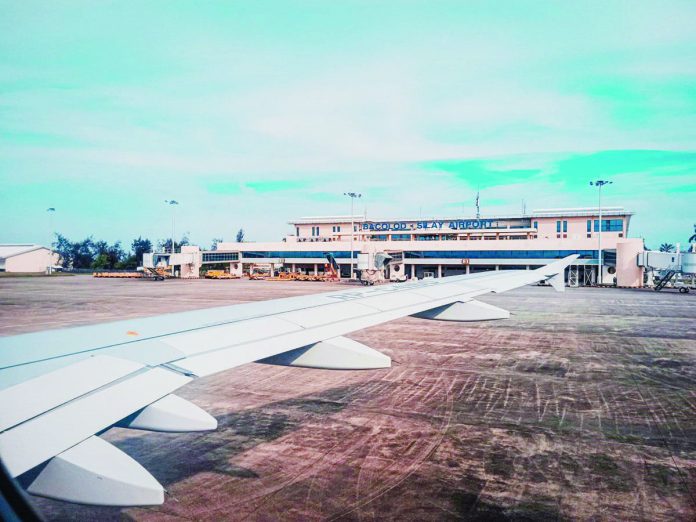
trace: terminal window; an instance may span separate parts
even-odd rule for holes
[[[623,232],[623,219],[602,219],[602,232]],[[594,231],[597,232],[599,231],[599,220],[594,220]]]
[[[222,253],[217,252],[213,253],[203,253],[203,262],[216,262],[233,261],[237,261],[239,257],[238,252],[228,252]]]

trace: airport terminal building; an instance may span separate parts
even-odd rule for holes
[[[437,277],[477,272],[486,270],[533,269],[571,254],[579,254],[577,262],[567,270],[566,279],[570,286],[591,285],[598,281],[599,261],[599,234],[601,226],[602,256],[602,279],[605,284],[615,281],[621,286],[642,286],[644,270],[636,264],[637,254],[643,251],[643,240],[629,237],[629,227],[632,213],[618,207],[602,208],[601,225],[598,208],[577,208],[538,210],[528,214],[490,217],[434,219],[369,219],[363,216],[334,216],[301,218],[291,222],[292,232],[276,242],[221,242],[214,251],[202,251],[195,247],[185,247],[181,255],[176,255],[182,277],[197,277],[202,266],[224,264],[233,274],[242,275],[254,265],[270,266],[272,270],[301,271],[307,273],[321,273],[326,263],[325,253],[331,253],[339,264],[343,278],[350,275],[351,243],[354,259],[361,252],[385,252],[392,256],[408,278]]]

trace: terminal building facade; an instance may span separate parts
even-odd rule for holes
[[[363,216],[306,217],[291,222],[292,233],[275,242],[219,243],[215,251],[201,251],[196,247],[185,247],[180,257],[182,277],[196,277],[203,265],[224,264],[234,274],[241,275],[253,265],[267,265],[272,270],[300,271],[314,274],[323,272],[327,253],[331,253],[339,264],[342,277],[350,277],[351,245],[354,261],[361,252],[385,252],[398,261],[391,269],[403,269],[407,278],[440,277],[490,270],[533,269],[571,254],[579,254],[578,260],[566,271],[566,280],[572,287],[597,283],[601,269],[603,283],[615,282],[621,286],[642,286],[643,270],[636,262],[637,254],[643,251],[643,240],[628,237],[632,213],[618,207],[602,208],[601,223],[598,208],[553,209],[533,211],[529,214],[492,217],[435,219],[368,219]],[[599,241],[601,227],[602,267],[599,266]]]

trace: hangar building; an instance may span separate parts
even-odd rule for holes
[[[51,250],[40,245],[32,244],[0,244],[0,272],[10,272],[33,273],[46,272],[49,267],[55,263],[54,256]]]

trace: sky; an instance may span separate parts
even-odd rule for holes
[[[195,1],[103,2],[0,0],[0,224],[0,242],[47,242],[55,230],[74,240],[89,236],[129,244],[134,237],[165,238],[171,234],[172,212],[164,200],[175,199],[175,232],[206,248],[214,237],[232,240],[241,226],[250,241],[278,240],[291,231],[288,221],[301,216],[349,215],[350,202],[343,192],[362,193],[355,212],[369,218],[474,217],[477,190],[484,217],[545,208],[597,206],[597,190],[588,183],[599,178],[614,181],[603,190],[603,204],[635,211],[628,235],[645,238],[649,246],[687,241],[696,222],[696,1],[435,1]]]

